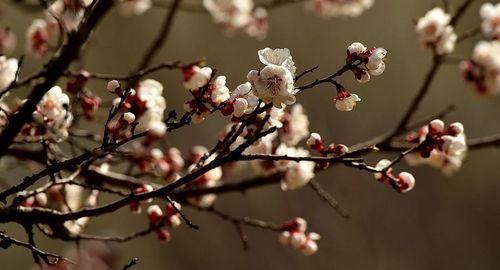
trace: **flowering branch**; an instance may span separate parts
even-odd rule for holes
[[[0,140],[2,143],[0,146],[0,156],[4,155],[6,150],[14,140],[15,137],[30,118],[38,103],[43,97],[48,90],[52,87],[68,67],[71,62],[77,57],[81,46],[86,42],[93,29],[112,6],[112,0],[98,0],[92,7],[81,26],[79,27],[78,32],[70,33],[66,42],[54,57],[45,66],[46,71],[43,76],[44,81],[36,85],[24,104],[17,113],[12,115],[9,122],[4,128],[0,134]]]

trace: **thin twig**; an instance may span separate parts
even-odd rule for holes
[[[347,219],[350,218],[350,214],[347,210],[340,206],[336,199],[322,187],[320,183],[314,179],[311,179],[308,185],[312,188],[319,197],[324,201],[341,216]]]

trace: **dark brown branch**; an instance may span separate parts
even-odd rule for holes
[[[472,150],[481,149],[488,147],[496,147],[500,146],[500,134],[496,134],[491,136],[479,138],[472,139],[468,139],[467,142],[468,147]]]
[[[206,211],[215,215],[219,217],[224,220],[230,221],[234,223],[236,223],[243,224],[248,226],[253,227],[279,232],[281,232],[283,229],[281,225],[276,224],[261,220],[248,217],[238,217],[230,215],[215,209],[216,208],[210,207],[212,208],[196,208],[199,210]]]
[[[342,75],[346,72],[350,70],[354,67],[358,65],[359,64],[346,64],[333,74],[322,79],[317,79],[314,81],[308,84],[302,86],[296,87],[296,89],[295,90],[299,92],[304,90],[309,89],[321,84],[326,83],[332,83],[336,77],[338,77]]]
[[[66,42],[50,61],[45,66],[45,72],[43,72],[43,81],[35,86],[33,90],[28,96],[26,101],[18,111],[10,117],[8,123],[0,135],[0,156],[4,155],[7,148],[11,145],[15,138],[26,122],[30,120],[33,112],[39,102],[45,94],[57,81],[68,67],[73,60],[77,58],[81,47],[88,39],[94,28],[111,7],[114,2],[111,0],[98,0],[91,8],[82,22],[77,32],[69,33]]]
[[[470,6],[475,0],[464,0],[464,2],[460,5],[455,13],[451,19],[450,24],[451,26],[455,26],[465,13]]]
[[[457,39],[457,43],[459,43],[463,41],[473,37],[481,33],[481,28],[479,27],[475,27],[477,28],[471,29],[461,34]]]
[[[130,81],[139,79],[145,76],[160,70],[165,69],[169,70],[176,69],[181,69],[189,66],[199,64],[204,60],[200,60],[190,63],[184,63],[180,61],[160,63],[160,64],[147,68],[145,68],[129,75],[117,74],[116,75],[112,74],[90,73],[89,75],[91,79],[108,80]],[[71,73],[72,72],[67,72],[63,75],[67,77],[77,76],[79,73],[75,72]]]
[[[125,265],[122,269],[122,270],[126,270],[131,268],[138,263],[139,259],[138,261],[138,258],[132,258],[127,265]]]
[[[407,130],[407,125],[413,115],[418,109],[422,101],[429,91],[431,85],[443,60],[443,56],[434,55],[431,67],[430,68],[427,73],[423,83],[420,88],[417,94],[413,99],[410,105],[399,122],[396,128],[394,133],[398,133],[402,131]]]
[[[142,137],[147,133],[142,133],[136,134],[128,139],[123,140],[117,143],[109,145],[105,147],[100,147],[95,149],[91,152],[84,153],[74,158],[65,161],[59,162],[52,164],[45,169],[31,176],[25,177],[22,182],[0,193],[0,201],[5,203],[7,197],[11,195],[24,190],[32,185],[40,179],[44,177],[49,175],[54,174],[60,171],[77,166],[90,159],[104,156],[114,150],[121,146],[130,141]]]
[[[159,32],[156,38],[147,50],[145,55],[139,64],[136,70],[139,71],[148,67],[153,59],[157,54],[167,39],[171,30],[172,24],[173,26],[174,19],[182,0],[174,0],[172,5],[168,12]]]

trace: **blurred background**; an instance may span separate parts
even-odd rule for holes
[[[186,209],[185,213],[202,228],[197,232],[184,226],[172,232],[172,242],[162,246],[153,235],[111,247],[116,250],[116,269],[120,269],[134,256],[141,261],[132,269],[323,269],[376,270],[399,269],[500,269],[500,187],[500,150],[491,148],[470,153],[461,171],[452,177],[445,177],[439,171],[429,167],[410,168],[402,162],[397,170],[410,170],[418,180],[412,192],[403,195],[373,180],[372,174],[339,166],[317,175],[318,179],[351,214],[351,219],[345,220],[323,203],[309,187],[291,192],[282,192],[277,185],[251,190],[245,194],[231,194],[220,196],[215,204],[219,210],[238,216],[248,216],[280,223],[298,215],[308,220],[310,230],[322,234],[317,255],[307,257],[278,243],[277,234],[253,228],[244,228],[249,237],[249,251],[244,251],[233,225],[209,214]],[[265,47],[290,49],[299,72],[319,64],[318,70],[302,79],[302,83],[331,74],[344,64],[346,46],[355,41],[386,48],[389,53],[385,73],[366,84],[357,84],[349,73],[341,78],[342,83],[363,99],[351,113],[338,112],[333,105],[334,90],[326,84],[298,95],[298,101],[306,108],[311,124],[309,130],[321,133],[326,140],[351,145],[377,136],[392,128],[417,91],[431,62],[431,54],[418,47],[412,22],[441,1],[423,0],[375,0],[374,6],[358,18],[324,20],[305,10],[302,4],[291,4],[269,11],[269,36],[262,41],[242,36],[227,37],[208,14],[182,11],[178,13],[171,35],[155,61],[181,60],[189,62],[205,56],[208,64],[227,77],[230,90],[245,81],[248,70],[260,66],[256,51]],[[135,67],[156,34],[167,11],[156,7],[143,16],[124,18],[114,11],[102,21],[87,47],[82,64],[83,68],[93,72],[125,74]],[[500,133],[500,99],[496,97],[480,97],[463,81],[456,65],[446,65],[441,70],[414,119],[436,113],[452,103],[458,108],[446,117],[445,122],[463,121],[468,138]],[[168,135],[168,144],[186,151],[195,143],[211,147],[227,121],[217,115],[208,119],[203,125],[185,128]],[[145,228],[145,219],[133,216],[126,209],[113,214],[93,219],[87,231],[97,234],[123,235]],[[0,0],[1,26],[10,26],[17,35],[19,44],[14,56],[22,55],[25,30],[40,13],[26,13],[7,0]],[[164,83],[168,109],[181,109],[189,94],[180,85],[181,75],[179,71],[160,71],[150,77]],[[32,257],[26,250],[16,247],[0,251],[1,269],[32,269]],[[480,24],[478,10],[483,1],[475,2],[457,28],[457,34],[476,27]],[[36,241],[42,249],[62,254],[74,245],[48,239],[42,235],[37,235]],[[16,183],[27,173],[26,169],[17,168],[0,175],[10,183]],[[455,55],[468,58],[478,37],[459,44]],[[46,60],[27,58],[23,75],[39,69]],[[105,89],[105,82],[97,81],[91,83],[91,89],[106,99],[110,98]],[[85,126],[100,133],[106,110],[102,109],[98,123]],[[23,240],[26,235],[15,226],[3,226],[11,234]],[[367,159],[373,163],[384,155]],[[449,0],[455,8],[461,1]],[[19,90],[21,96],[30,89]]]

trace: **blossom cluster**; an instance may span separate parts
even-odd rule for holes
[[[184,159],[178,149],[174,147],[168,149],[165,152],[158,148],[153,148],[149,149],[147,145],[143,142],[134,142],[128,151],[130,154],[130,160],[135,163],[142,173],[145,173],[155,177],[159,177],[169,183],[174,181],[180,177],[179,174],[183,169],[185,165]]]
[[[315,254],[318,250],[318,246],[316,242],[320,239],[320,235],[314,232],[306,233],[307,229],[307,221],[304,219],[299,217],[286,222],[282,227],[283,231],[279,237],[279,242],[284,245],[300,251],[303,255],[309,256]]]
[[[500,93],[500,41],[496,40],[492,41],[481,41],[475,46],[471,60],[465,60],[460,63],[460,68],[465,79],[473,85],[477,93],[484,95],[495,95]]]
[[[451,19],[451,15],[447,14],[441,7],[436,7],[426,13],[423,17],[419,19],[416,25],[416,30],[421,46],[432,49],[439,55],[449,54],[454,51],[455,45],[457,40],[457,36],[452,25],[450,25]]]
[[[363,83],[370,81],[371,76],[378,76],[382,74],[385,70],[385,62],[384,62],[387,52],[384,48],[380,48],[374,47],[369,49],[359,42],[353,42],[347,49],[347,54],[346,63],[351,65],[351,70],[358,82]]]
[[[213,20],[217,23],[223,25],[226,32],[231,34],[236,32],[245,33],[246,35],[260,39],[264,39],[266,37],[268,29],[267,12],[263,7],[255,7],[253,0],[203,0],[203,4],[204,6],[212,16]]]
[[[71,125],[73,120],[73,115],[71,111],[69,96],[58,86],[54,86],[47,92],[39,103],[32,115],[32,121],[24,126],[21,132],[22,139],[26,141],[37,142],[37,141],[46,140],[60,142],[68,137],[68,129]]]
[[[192,119],[195,124],[199,124],[203,122],[207,116],[211,113],[212,109],[219,108],[225,115],[231,108],[230,104],[226,103],[230,97],[230,93],[228,88],[226,85],[226,76],[217,76],[212,82],[213,70],[209,67],[205,67],[201,68],[195,65],[184,69],[183,72],[184,77],[183,82],[184,87],[189,90],[193,97],[193,99],[185,103],[184,109],[191,114]]]
[[[500,2],[494,5],[491,3],[486,3],[481,6],[480,11],[480,15],[482,19],[481,29],[483,33],[487,38],[492,40],[496,40],[500,39]]]
[[[405,158],[407,162],[411,165],[427,164],[440,169],[444,174],[449,175],[454,173],[459,170],[466,155],[467,151],[466,137],[464,132],[464,128],[462,124],[458,122],[452,123],[447,128],[442,120],[436,119],[422,127],[416,132],[409,133],[406,139],[408,142],[421,144],[418,149],[418,153],[414,153],[408,154]]]
[[[117,80],[110,81],[107,86],[108,91],[119,96],[112,101],[114,106],[122,113],[120,117],[109,122],[106,127],[108,132],[116,139],[123,137],[129,137],[132,133],[130,129],[125,129],[133,123],[138,123],[133,127],[140,132],[147,131],[151,138],[159,138],[164,136],[167,130],[167,127],[163,119],[165,110],[167,105],[164,97],[162,96],[163,88],[162,84],[157,81],[150,79],[146,79],[138,82],[136,89],[124,90]],[[124,127],[126,132],[124,133]]]
[[[155,227],[155,231],[158,239],[161,243],[165,243],[170,241],[171,237],[170,233],[166,227],[175,228],[180,226],[182,222],[179,212],[181,208],[180,204],[176,202],[173,202],[166,205],[163,212],[159,205],[150,205],[147,210],[147,216],[151,227]]]
[[[76,98],[78,103],[79,103],[83,113],[83,116],[88,120],[94,120],[97,112],[101,104],[101,98],[92,92],[87,86],[90,76],[89,72],[82,70],[75,75],[72,79],[67,82],[66,89],[69,93],[76,94]]]
[[[346,63],[358,82],[363,83],[369,82],[372,76],[380,76],[385,70],[385,62],[384,62],[387,52],[384,48],[373,47],[369,49],[359,42],[355,42],[348,46],[347,51]],[[357,103],[362,99],[356,94],[351,93],[341,85],[336,82],[334,82],[338,94],[334,98],[336,109],[340,111],[352,111]]]

